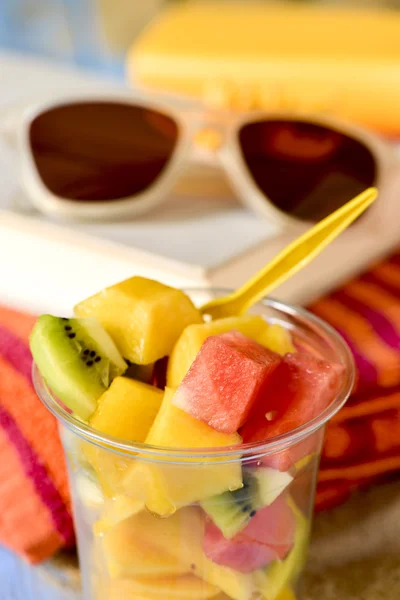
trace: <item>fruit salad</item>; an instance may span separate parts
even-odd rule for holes
[[[204,318],[185,292],[142,277],[133,277],[78,303],[71,318],[43,315],[36,322],[29,341],[40,378],[39,393],[49,395],[58,404],[70,426],[60,428],[68,459],[85,598],[92,600],[296,600],[298,579],[306,557],[316,472],[323,431],[321,425],[302,435],[301,427],[318,417],[343,390],[345,366],[297,335],[290,322],[255,314],[211,320]]]

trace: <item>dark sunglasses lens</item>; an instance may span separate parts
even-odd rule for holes
[[[178,136],[178,128],[174,120],[162,113],[138,106],[109,102],[91,102],[59,106],[42,113],[33,120],[30,129],[30,143],[35,164],[43,183],[53,194],[72,200],[106,201],[120,199],[138,194],[150,187],[165,169],[174,151]]]
[[[373,156],[366,146],[351,137],[319,125],[300,121],[275,120],[254,122],[244,125],[239,132],[239,141],[244,160],[258,188],[281,210],[300,219],[317,221],[325,217],[343,205],[353,197],[375,183],[377,167]]]

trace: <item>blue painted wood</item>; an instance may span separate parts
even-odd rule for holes
[[[40,569],[29,565],[13,553],[0,546],[0,600],[81,600],[76,595],[67,591],[63,591],[60,587],[52,584],[48,579],[44,577]]]

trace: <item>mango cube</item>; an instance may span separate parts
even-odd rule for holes
[[[189,573],[190,569],[188,554],[191,550],[191,543],[198,544],[197,540],[192,539],[192,530],[199,534],[199,518],[197,512],[184,510],[167,519],[158,519],[149,514],[148,511],[143,511],[129,518],[113,528],[105,534],[102,541],[104,557],[111,577],[133,577],[160,576]],[[172,555],[165,551],[159,541],[165,539],[166,544],[170,541],[181,546],[181,553]]]
[[[163,391],[141,382],[123,377],[116,377],[110,387],[100,398],[96,409],[90,420],[90,425],[98,431],[127,441],[138,442],[144,442],[150,428],[159,410],[163,397]],[[83,441],[82,448],[87,460],[94,469],[106,495],[112,496],[114,488],[122,474],[127,468],[130,463],[128,459],[113,453],[107,449]]]
[[[175,574],[191,573],[226,593],[234,600],[250,600],[255,590],[252,575],[240,573],[214,563],[206,558],[202,546],[204,527],[204,513],[197,507],[187,507],[179,510],[167,519],[159,519],[144,511],[123,522],[104,536],[103,541],[104,557],[111,577],[131,580],[132,577],[165,577]],[[136,588],[131,596],[128,584],[117,588],[122,594],[114,598],[142,598]],[[193,595],[184,595],[185,600]],[[115,583],[121,579],[114,579]],[[151,596],[146,594],[146,598]]]
[[[174,347],[169,360],[167,374],[167,386],[172,387],[178,387],[192,364],[205,340],[209,337],[232,331],[237,331],[271,350],[281,354],[293,351],[289,333],[279,325],[270,325],[261,316],[251,315],[246,315],[237,317],[229,317],[205,323],[188,325],[181,334]]]
[[[293,344],[290,332],[279,324],[270,324],[260,335],[256,341],[267,348],[283,356],[288,353],[292,353],[297,350]]]
[[[144,501],[117,494],[111,498],[106,498],[103,504],[103,508],[100,519],[93,524],[93,531],[95,535],[100,535],[105,533],[122,521],[144,510]]]
[[[76,316],[81,317],[93,316],[97,318],[115,342],[122,356],[136,364],[148,364],[170,354],[176,341],[186,326],[195,323],[203,323],[202,317],[189,298],[181,291],[152,280],[140,277],[133,277],[110,287],[78,304],[74,310]]]
[[[242,478],[240,461],[222,464],[223,458],[203,459],[205,464],[203,468],[197,464],[191,464],[196,458],[190,458],[179,465],[168,463],[168,455],[165,459],[159,458],[151,463],[142,461],[131,466],[121,480],[122,493],[134,496],[138,488],[138,471],[148,471],[148,477],[140,476],[139,481],[145,482],[147,487],[147,496],[145,503],[150,511],[164,516],[171,513],[177,508],[196,502],[201,499],[230,490],[242,488]],[[145,441],[147,444],[172,448],[208,448],[239,445],[242,440],[237,433],[231,434],[220,433],[172,405],[171,401],[175,391],[167,387],[160,410]]]
[[[120,579],[106,583],[107,594],[104,598],[108,600],[152,600],[156,598],[162,598],[166,600],[205,600],[212,597],[217,600],[218,588],[205,582],[190,573],[179,577],[148,578],[134,579],[130,578]]]
[[[163,392],[156,387],[125,377],[116,377],[108,388],[99,399],[97,407],[90,420],[90,424],[95,430],[129,441],[144,442],[162,403]]]

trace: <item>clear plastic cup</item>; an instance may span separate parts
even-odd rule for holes
[[[251,311],[289,330],[298,349],[344,365],[345,373],[341,390],[331,404],[311,421],[292,431],[267,441],[228,448],[186,449],[164,448],[125,442],[100,433],[73,416],[51,393],[35,368],[35,387],[42,401],[58,419],[69,471],[83,588],[84,600],[198,600],[212,598],[219,600],[296,600],[300,598],[300,580],[307,553],[319,460],[325,424],[344,404],[353,386],[354,368],[351,353],[342,338],[328,325],[306,311],[268,298]],[[222,291],[188,291],[194,301],[200,304],[208,297],[222,295]],[[262,477],[263,499],[260,503],[260,487],[253,486],[258,477]],[[212,524],[216,517],[225,536]],[[242,476],[246,485],[237,492]]]

